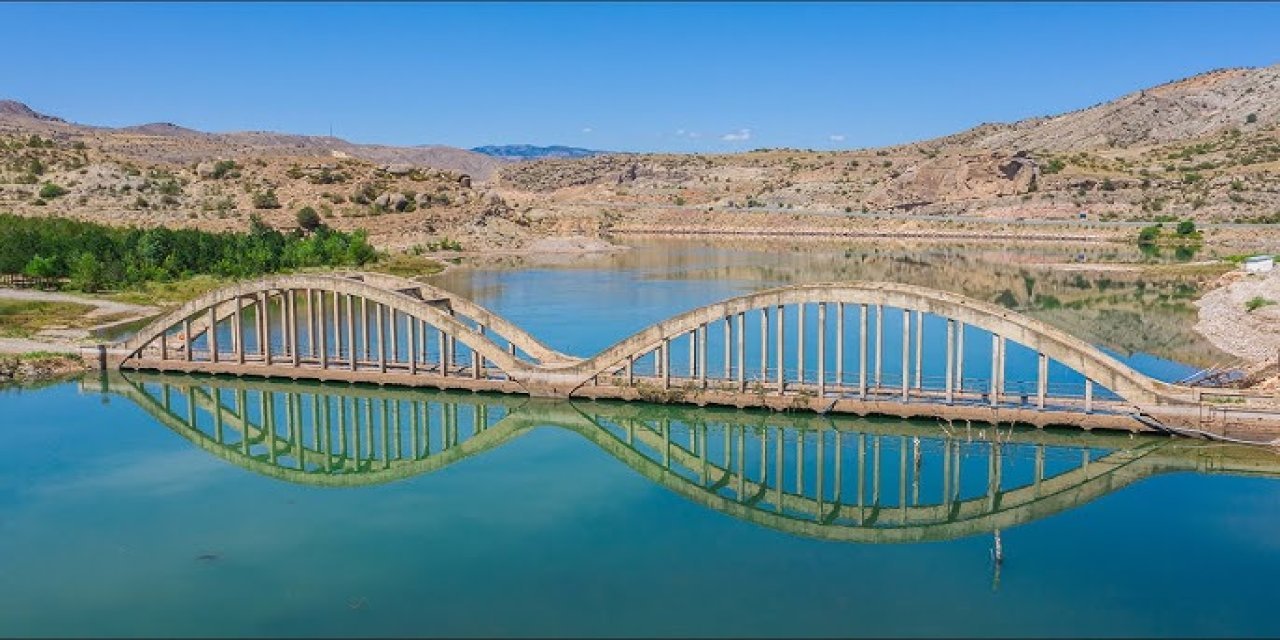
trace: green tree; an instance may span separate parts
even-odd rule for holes
[[[54,257],[47,258],[37,254],[30,259],[23,269],[23,274],[35,278],[53,278],[59,276],[59,272]]]
[[[71,285],[75,288],[88,293],[96,292],[104,288],[106,271],[101,261],[91,253],[83,252],[71,263],[69,276]]]

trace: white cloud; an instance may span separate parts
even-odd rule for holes
[[[683,138],[696,139],[701,137],[701,134],[697,132],[688,130],[681,128],[683,129],[677,129],[674,133],[675,136]]]
[[[750,129],[743,128],[735,132],[725,134],[721,136],[721,140],[730,142],[741,141],[745,141],[751,138],[752,134]]]
[[[593,128],[589,127],[586,127],[582,128],[581,132],[585,134],[588,134],[593,132]]]
[[[844,134],[833,134],[828,136],[830,141],[837,142],[841,142],[845,141],[846,137]]]

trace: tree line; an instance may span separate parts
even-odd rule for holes
[[[363,229],[348,234],[319,224],[312,229],[280,232],[253,215],[247,232],[211,232],[189,229],[115,227],[63,218],[29,218],[0,213],[0,274],[20,274],[40,280],[67,278],[72,287],[88,292],[117,288],[152,281],[169,281],[200,274],[234,278],[245,278],[306,267],[361,266],[378,258]]]

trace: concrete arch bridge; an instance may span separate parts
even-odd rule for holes
[[[475,302],[420,282],[377,274],[355,273],[335,275],[286,275],[239,283],[204,295],[153,322],[124,343],[98,346],[95,360],[108,369],[172,371],[387,384],[528,394],[536,397],[617,399],[972,421],[1172,432],[1250,442],[1269,442],[1280,433],[1280,405],[1274,397],[1169,384],[1144,375],[1097,348],[1047,324],[996,305],[937,290],[901,284],[856,282],[796,285],[750,293],[683,313],[644,329],[585,359],[562,353]]]
[[[1280,459],[1266,449],[1117,433],[988,428],[948,430],[929,422],[791,413],[746,413],[720,408],[682,408],[611,402],[549,400],[364,386],[339,386],[165,374],[129,373],[103,378],[103,391],[128,397],[161,423],[210,454],[256,473],[292,483],[332,487],[356,487],[397,481],[428,473],[501,446],[537,428],[561,428],[575,433],[650,480],[695,503],[756,525],[811,538],[866,543],[898,543],[957,538],[1005,529],[1065,511],[1157,474],[1182,471],[1280,476]]]

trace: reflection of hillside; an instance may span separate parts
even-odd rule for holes
[[[639,272],[650,280],[711,280],[752,283],[759,288],[809,282],[856,280],[889,281],[941,289],[1000,304],[1032,315],[1090,341],[1124,353],[1139,351],[1204,367],[1230,359],[1193,331],[1196,313],[1190,303],[1201,287],[1196,277],[1169,270],[1066,270],[1056,266],[1066,263],[1101,264],[1139,260],[1142,254],[1134,247],[1110,244],[1082,246],[1040,243],[1026,247],[999,243],[941,243],[904,241],[850,242],[780,241],[776,240],[676,241],[639,240],[632,251],[584,258],[562,269]],[[443,277],[440,284],[467,296],[482,295],[496,285],[489,278],[476,280],[460,269]],[[509,259],[476,265],[491,269],[544,267],[535,258]]]

